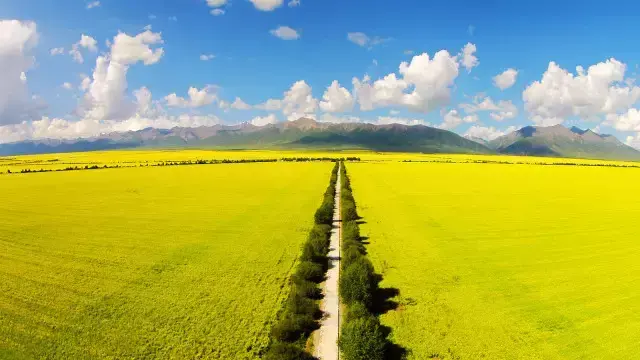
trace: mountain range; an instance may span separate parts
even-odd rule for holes
[[[326,123],[304,118],[294,121],[258,126],[245,123],[234,125],[217,125],[208,127],[161,129],[149,128],[137,131],[117,132],[84,139],[63,140],[57,139],[32,140],[4,144],[0,144],[0,155],[8,155],[155,147],[185,147],[239,149],[263,149],[267,148],[336,150],[341,149],[363,149],[377,151],[436,153],[504,154],[634,160],[640,160],[640,152],[618,141],[614,136],[597,134],[593,131],[574,128],[568,129],[560,125],[549,127],[526,127],[489,142],[478,139],[467,139],[453,132],[421,125],[403,125],[399,124],[379,125],[364,123]]]

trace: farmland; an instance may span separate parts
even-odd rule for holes
[[[0,359],[41,358],[208,358],[231,359],[256,358],[268,343],[269,330],[288,292],[286,284],[328,182],[332,163],[271,163],[253,164],[105,169],[31,174],[5,174],[0,176],[2,199],[0,203]],[[106,160],[95,154],[65,154],[60,157],[86,156],[90,162]],[[140,161],[145,154],[124,151],[111,156],[129,156]]]
[[[634,188],[640,178],[640,169],[561,166],[376,162],[348,164],[354,195],[364,222],[361,226],[362,235],[369,238],[368,255],[383,278],[381,287],[398,289],[397,308],[382,315],[382,323],[392,328],[392,340],[410,351],[409,359],[581,359],[636,358],[640,352],[637,336],[640,332],[640,295],[637,290],[640,283],[640,247],[636,226],[640,213],[640,195]]]

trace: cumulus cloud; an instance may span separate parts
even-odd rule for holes
[[[527,87],[523,93],[524,106],[536,124],[545,126],[559,124],[565,121],[568,117],[575,116],[587,120],[593,120],[628,109],[640,99],[640,87],[629,85],[625,81],[626,64],[612,58],[591,66],[586,70],[581,66],[576,67],[576,73],[574,74],[562,68],[554,62],[550,62],[548,68],[543,75],[541,80],[534,82]]]
[[[228,3],[228,0],[207,0],[207,5],[212,8],[213,8],[210,12],[211,14],[215,16],[219,16],[225,14],[225,10],[224,10],[219,7],[222,7]]]
[[[327,112],[344,112],[352,109],[354,104],[354,99],[350,92],[345,88],[340,86],[338,81],[334,80],[324,93],[323,98],[319,105],[321,110]]]
[[[34,64],[35,60],[31,53],[37,44],[39,37],[36,24],[32,22],[23,22],[15,20],[0,20],[0,70],[0,115],[0,124],[10,124],[32,119],[38,116],[38,110],[42,106],[29,95],[26,74]]]
[[[269,115],[262,117],[255,117],[251,120],[251,124],[257,126],[264,126],[270,124],[274,124],[278,122],[278,120],[275,114],[269,114]]]
[[[502,121],[514,118],[518,115],[518,108],[510,101],[505,101],[501,100],[496,103],[488,96],[479,95],[474,97],[472,104],[460,104],[460,107],[468,114],[486,111],[490,113],[491,118],[497,121]]]
[[[83,79],[82,85],[87,91],[84,96],[83,103],[78,112],[86,118],[100,120],[121,120],[129,118],[135,111],[135,104],[131,103],[126,97],[127,82],[126,77],[130,66],[139,63],[150,65],[157,63],[164,53],[162,48],[153,49],[152,46],[163,43],[160,33],[154,33],[148,30],[135,36],[130,36],[124,33],[117,34],[111,43],[110,54],[103,56],[99,56],[96,60],[96,65],[90,82],[87,86],[87,80]]]
[[[71,90],[73,86],[72,84],[68,82],[64,82],[61,86],[63,86],[61,87],[67,90]]]
[[[438,127],[442,129],[449,130],[453,129],[464,123],[474,123],[479,121],[478,117],[475,113],[464,117],[459,114],[457,110],[453,109],[445,114],[443,121]]]
[[[200,56],[200,60],[203,61],[207,61],[211,60],[215,58],[215,55],[211,54],[203,54],[201,55]]]
[[[371,48],[375,46],[383,43],[390,40],[387,38],[383,38],[378,36],[370,37],[364,33],[360,32],[351,32],[347,34],[347,39],[352,42],[359,46]]]
[[[87,3],[87,4],[86,8],[89,9],[95,8],[100,6],[101,4],[101,2],[99,1],[94,1]]]
[[[370,110],[381,107],[392,106],[404,106],[410,110],[420,112],[429,112],[449,102],[451,88],[459,73],[459,64],[456,56],[452,56],[445,50],[440,50],[431,59],[427,52],[413,57],[410,63],[402,62],[399,67],[400,78],[394,72],[372,83],[368,75],[361,80],[354,77],[353,82],[355,94],[361,110]]]
[[[271,34],[283,40],[295,40],[300,38],[299,34],[296,30],[291,28],[287,26],[279,26],[279,27],[270,31]]]
[[[58,47],[56,48],[52,48],[50,51],[50,55],[53,56],[61,55],[65,53],[64,47]]]
[[[93,37],[83,34],[82,34],[80,40],[74,44],[69,52],[75,62],[80,63],[84,63],[84,59],[82,54],[80,51],[81,48],[84,48],[92,52],[97,52],[97,41]]]
[[[220,119],[212,115],[190,115],[184,114],[176,116],[170,116],[164,115],[152,118],[145,117],[137,114],[123,121],[107,120],[85,119],[77,121],[71,121],[64,119],[45,117],[36,121],[25,121],[18,124],[0,126],[0,143],[39,139],[74,139],[80,137],[90,137],[115,132],[138,131],[149,127],[161,129],[170,129],[176,127],[188,127],[211,126],[221,123]]]
[[[637,108],[632,108],[624,113],[620,114],[608,114],[606,118],[605,124],[613,127],[617,130],[622,131],[631,131],[640,132],[640,112]]]
[[[625,142],[626,145],[630,146],[639,150],[640,150],[640,133],[638,133],[634,136],[627,136]]]
[[[288,3],[288,5],[289,7],[293,7],[300,6],[301,3],[300,0],[290,0]]]
[[[226,110],[228,109],[243,110],[249,110],[253,108],[253,107],[245,102],[240,98],[236,97],[234,101],[235,102],[229,103],[225,101],[220,101],[219,103],[219,107]],[[279,108],[278,109],[274,109],[274,110],[278,110]]]
[[[317,109],[318,105],[317,99],[313,98],[312,89],[303,79],[294,83],[290,89],[285,93],[282,102],[282,111],[289,121],[296,120],[301,117],[308,117],[315,118],[315,113]]]
[[[289,121],[293,121],[302,117],[306,117],[315,119],[315,113],[318,107],[318,100],[313,97],[312,93],[312,89],[303,79],[294,83],[289,90],[284,93],[283,99],[269,99],[265,102],[256,106],[254,108],[270,111],[282,110],[282,112]]]
[[[216,8],[219,7],[226,5],[228,1],[226,0],[207,0],[207,5],[210,7]]]
[[[517,79],[518,71],[512,68],[510,68],[499,74],[493,77],[493,82],[495,86],[502,90],[508,89],[514,85]]]
[[[195,108],[204,106],[208,105],[212,103],[217,99],[217,95],[215,93],[215,87],[211,86],[207,86],[199,90],[194,87],[190,87],[188,91],[188,98],[185,98],[178,96],[174,93],[171,94],[165,97],[165,102],[166,100],[168,106],[173,107],[191,108]]]
[[[429,124],[420,119],[404,118],[400,117],[384,116],[378,116],[376,123],[380,125],[391,124],[414,125],[424,125]]]
[[[279,7],[283,5],[283,0],[250,0],[252,4],[256,7],[256,9],[263,11],[272,11]]]
[[[361,122],[361,119],[359,117],[351,115],[338,116],[330,113],[323,113],[318,120],[322,122],[337,123],[350,123]]]
[[[494,127],[485,127],[476,125],[472,125],[463,135],[464,137],[469,138],[476,138],[483,139],[489,141],[493,140],[497,138],[510,133],[516,130],[516,126],[511,126],[504,130],[499,130]]]
[[[464,66],[467,71],[470,72],[472,68],[479,65],[479,61],[475,54],[477,50],[476,45],[471,43],[467,43],[464,47],[459,55],[460,62],[462,66]]]

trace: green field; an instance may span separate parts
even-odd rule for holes
[[[521,165],[393,163],[353,163],[347,165],[360,214],[363,218],[362,234],[369,237],[368,251],[377,271],[383,275],[382,287],[398,288],[400,295],[394,299],[400,306],[382,315],[382,322],[393,329],[392,339],[411,351],[410,359],[631,359],[640,357],[640,290],[640,238],[637,224],[640,217],[640,194],[636,189],[640,176],[640,169]]]
[[[285,284],[327,186],[332,163],[270,163],[114,169],[0,176],[1,199],[0,204],[0,359],[62,358],[204,358],[235,359],[252,358],[267,345],[270,327],[289,288]]]

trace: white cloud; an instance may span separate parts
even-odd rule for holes
[[[45,117],[36,121],[26,121],[12,125],[0,126],[0,143],[39,139],[74,139],[80,137],[89,137],[116,132],[137,131],[147,128],[170,129],[176,127],[189,127],[212,126],[221,123],[220,119],[212,115],[190,115],[184,114],[176,116],[161,115],[153,118],[149,118],[136,114],[131,117],[122,121],[108,120],[84,119],[77,121],[71,121],[63,119]]]
[[[276,99],[268,99],[267,101],[263,103],[256,106],[257,110],[258,109],[269,111],[272,111],[281,110],[283,105],[282,100]]]
[[[640,133],[638,133],[634,136],[627,136],[625,142],[626,145],[630,146],[639,150],[640,150]]]
[[[39,37],[36,24],[32,22],[23,22],[16,20],[0,20],[0,70],[0,115],[0,124],[7,124],[18,123],[24,120],[29,120],[38,116],[39,105],[29,94],[26,74],[34,64],[35,58],[30,54],[37,44]]]
[[[474,123],[479,121],[477,114],[473,114],[463,117],[459,114],[457,110],[453,109],[445,114],[443,122],[437,127],[442,129],[449,130],[453,129],[463,123]]]
[[[215,58],[215,55],[211,54],[203,54],[199,57],[201,61],[207,61],[211,60]]]
[[[345,88],[340,86],[339,82],[334,80],[330,86],[328,87],[323,96],[323,101],[321,101],[319,105],[321,110],[327,112],[344,112],[352,109],[354,104],[354,99],[350,92]]]
[[[156,15],[152,14],[151,14],[147,17],[151,20],[155,20],[157,17]]]
[[[92,52],[97,52],[97,41],[93,37],[83,34],[82,33],[80,40],[74,44],[73,44],[71,49],[69,53],[73,58],[75,62],[80,63],[84,63],[84,59],[79,49],[84,48]]]
[[[263,11],[272,11],[277,8],[283,5],[283,0],[250,0],[256,8],[257,9]]]
[[[87,2],[86,8],[89,9],[95,8],[100,6],[101,4],[101,2],[99,1],[93,1],[88,3]]]
[[[300,38],[299,34],[296,30],[291,28],[287,26],[280,26],[276,29],[274,29],[270,31],[271,34],[281,39],[286,40],[295,40]]]
[[[228,1],[226,0],[207,0],[207,5],[210,7],[216,8],[219,7],[226,5]]]
[[[622,114],[608,114],[605,123],[613,127],[617,130],[622,131],[631,131],[640,132],[640,111],[635,108],[631,108],[626,112]]]
[[[463,135],[464,137],[469,138],[476,138],[483,139],[489,141],[493,140],[501,136],[511,133],[517,129],[515,126],[511,126],[504,130],[499,130],[494,127],[485,127],[476,125],[472,125]]]
[[[460,108],[464,109],[466,113],[471,114],[486,111],[491,112],[490,115],[494,120],[499,121],[515,118],[518,114],[518,108],[510,101],[505,101],[501,100],[496,103],[488,96],[479,95],[474,97],[472,104],[460,104]]]
[[[548,68],[540,81],[535,81],[526,88],[523,94],[526,109],[535,123],[539,125],[552,125],[561,123],[569,117],[574,116],[587,120],[593,120],[628,109],[640,99],[640,87],[625,85],[625,77],[626,65],[612,58],[591,66],[586,70],[580,66],[576,67],[576,74],[571,73],[559,66],[554,62],[550,62]]]
[[[96,66],[93,73],[91,82],[87,85],[88,80],[84,77],[81,87],[87,89],[82,106],[77,111],[87,119],[104,120],[121,120],[130,118],[135,111],[135,105],[126,98],[127,81],[126,76],[130,66],[140,62],[146,65],[154,64],[159,61],[164,52],[162,48],[152,49],[153,45],[162,44],[161,34],[146,31],[133,37],[121,32],[114,37],[109,54],[105,56],[99,56],[96,60]]]
[[[178,20],[176,16],[170,16],[169,18],[168,16],[168,20],[173,22],[177,22]]]
[[[275,114],[269,114],[268,116],[260,117],[255,117],[251,120],[251,124],[257,126],[264,126],[270,124],[274,124],[278,122],[278,120]]]
[[[233,109],[240,110],[248,110],[252,108],[249,104],[245,103],[241,98],[237,97],[236,96],[235,101],[229,106]]]
[[[293,7],[300,6],[301,3],[300,0],[290,0],[288,3],[288,5],[289,7]]]
[[[493,77],[493,82],[495,86],[502,90],[508,89],[514,85],[517,79],[518,71],[512,68],[510,68],[499,74]]]
[[[421,119],[416,119],[406,118],[387,116],[379,116],[377,117],[377,121],[376,123],[380,125],[391,124],[414,125],[425,125],[426,123]]]
[[[225,10],[221,9],[212,9],[210,12],[211,15],[216,16],[220,16],[225,14]]]
[[[360,32],[351,32],[347,34],[347,39],[352,42],[362,47],[366,47],[371,48],[377,45],[381,44],[390,40],[389,38],[383,38],[378,36],[370,37],[364,33]]]
[[[348,115],[344,116],[337,116],[333,114],[329,113],[323,113],[319,119],[319,121],[323,122],[336,123],[350,123],[361,122],[361,119],[359,117],[355,116]]]
[[[283,107],[282,111],[289,121],[296,120],[301,117],[308,117],[315,118],[315,113],[317,109],[318,105],[317,99],[313,98],[312,89],[303,79],[294,83],[290,89],[285,93],[282,102]]]
[[[188,99],[180,97],[173,93],[165,97],[165,102],[166,100],[168,106],[173,107],[191,108],[195,108],[204,106],[208,105],[212,103],[217,99],[217,95],[213,92],[216,88],[212,86],[207,86],[199,90],[194,87],[190,87],[188,91]]]
[[[362,110],[371,110],[379,107],[394,106],[404,106],[410,110],[421,112],[429,112],[449,102],[451,88],[459,73],[459,66],[456,56],[452,56],[445,50],[440,50],[431,59],[427,53],[413,57],[410,63],[402,62],[399,67],[400,78],[394,73],[389,74],[382,78],[371,83],[370,79],[367,75],[361,80],[354,78],[353,82],[355,95]]]
[[[479,64],[478,58],[474,55],[477,50],[476,45],[471,43],[467,43],[464,47],[459,55],[461,65],[465,67],[468,72],[470,72],[472,68],[478,66]]]
[[[71,90],[73,86],[72,84],[68,82],[64,82],[61,86],[63,86],[61,87],[67,90]]]
[[[402,53],[405,55],[412,55],[416,52],[412,50],[406,50]]]
[[[50,51],[50,55],[53,56],[61,55],[65,53],[64,47],[58,47],[56,48],[52,48]]]

